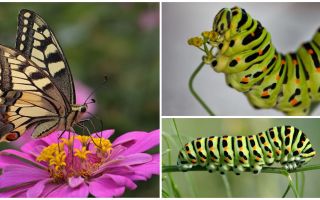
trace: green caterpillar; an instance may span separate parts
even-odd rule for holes
[[[224,136],[220,137],[214,136],[202,138],[199,138],[186,144],[179,152],[177,164],[181,171],[186,171],[196,165],[205,166],[209,172],[218,171],[223,174],[227,171],[233,171],[237,175],[244,171],[252,171],[256,174],[259,173],[264,166],[272,165],[275,162],[279,162],[287,170],[293,170],[310,161],[316,153],[309,140],[302,131],[292,126],[280,126],[271,128],[268,130],[255,135],[243,136]]]
[[[308,115],[310,110],[311,103],[320,100],[320,28],[316,33],[310,42],[306,42],[299,47],[295,53],[282,54],[277,51],[271,41],[271,34],[261,25],[259,21],[252,18],[244,9],[237,7],[230,8],[232,9],[225,8],[219,11],[214,19],[212,31],[203,33],[202,38],[198,37],[191,38],[187,43],[199,47],[207,53],[203,60],[207,63],[210,63],[215,71],[225,73],[226,77],[226,81],[229,86],[241,92],[244,92],[251,104],[256,108],[274,108],[283,112],[288,115]]]

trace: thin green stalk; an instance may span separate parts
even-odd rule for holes
[[[291,173],[308,171],[315,170],[319,170],[320,168],[320,164],[318,165],[310,165],[304,166],[288,172],[283,168],[279,167],[264,167],[261,171],[261,173],[269,173],[276,174]],[[166,173],[167,172],[181,172],[183,171],[179,170],[178,166],[174,165],[169,165],[171,166],[163,166],[162,168],[162,172]],[[188,170],[189,171],[207,171],[206,167],[196,166],[195,166]],[[245,172],[251,172],[250,170],[246,170]]]
[[[299,190],[300,192],[299,184],[299,174],[297,171],[295,174],[296,179],[295,177],[295,187],[297,190],[300,196],[300,194]]]
[[[175,119],[176,118],[172,118],[175,130],[179,140],[181,147],[183,147],[183,144],[178,130],[177,127]]]
[[[195,70],[192,74],[189,80],[189,89],[191,93],[200,104],[206,111],[209,115],[213,116],[215,115],[202,99],[197,93],[194,88],[193,85],[194,80],[195,78],[198,74],[202,68],[205,64],[206,63],[202,62],[200,64]]]
[[[287,171],[283,168],[279,167],[266,167],[261,170],[261,173],[267,173],[280,174],[286,176],[289,182],[289,185],[285,192],[283,196],[284,197],[286,196],[289,190],[288,188],[291,188],[295,196],[295,197],[300,198],[298,197],[303,196],[305,180],[304,176],[303,174],[301,191],[299,193],[298,191],[294,184],[290,175],[290,173],[305,172],[305,171],[318,170],[320,169],[320,165],[309,165],[307,166],[301,167],[291,171]],[[179,170],[178,166],[164,166],[162,167],[162,171],[163,173],[172,172],[181,172],[183,171]],[[207,171],[206,167],[196,166],[187,171]],[[252,172],[249,170],[247,170],[243,172]]]
[[[296,198],[299,198],[300,197],[298,192],[296,188],[295,189],[294,184],[291,177],[289,173],[285,171],[283,171],[282,175],[286,176],[289,182],[289,184]]]
[[[285,198],[288,193],[291,187],[289,182],[288,185],[283,195],[282,194],[282,198]]]
[[[301,185],[300,196],[303,197],[304,195],[305,181],[305,176],[304,172],[299,173],[301,174]]]
[[[228,179],[226,175],[224,176],[222,176],[222,178],[226,191],[227,196],[228,198],[232,198],[232,194],[230,184]]]
[[[173,178],[171,174],[172,173],[168,173],[169,180],[171,187],[173,191],[174,197],[181,197],[181,195],[179,191],[179,190],[174,182]],[[163,138],[167,146],[168,147],[169,147],[169,143],[166,137],[163,134]],[[168,160],[171,165],[171,153],[169,153],[168,156]]]

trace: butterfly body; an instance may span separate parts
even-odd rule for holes
[[[0,141],[12,141],[17,139],[27,130],[33,128],[32,138],[38,138],[43,137],[57,130],[70,131],[74,125],[80,121],[82,114],[86,112],[87,108],[87,104],[80,105],[76,103],[75,92],[73,80],[68,64],[60,47],[52,31],[43,19],[34,12],[25,9],[20,11],[18,19],[18,29],[15,49],[0,45]]]

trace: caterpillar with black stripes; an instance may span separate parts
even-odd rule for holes
[[[308,115],[312,103],[320,100],[320,28],[310,41],[302,44],[295,53],[282,54],[278,52],[272,43],[270,33],[261,24],[258,20],[252,18],[244,9],[237,7],[221,9],[214,19],[212,30],[203,32],[201,37],[194,37],[189,39],[188,43],[201,49],[205,52],[204,61],[206,64],[210,64],[215,71],[224,73],[226,77],[226,81],[229,86],[243,93],[247,96],[250,103],[256,108],[274,108],[288,115]]]
[[[309,140],[302,131],[292,126],[278,126],[255,135],[243,136],[215,136],[199,138],[188,143],[181,149],[178,155],[178,159],[177,164],[180,170],[187,171],[194,166],[201,166],[206,167],[209,172],[218,171],[222,174],[228,171],[232,171],[237,175],[244,171],[251,171],[256,174],[260,172],[263,167],[271,165],[276,162],[280,162],[283,168],[289,171],[300,167],[304,164],[308,162],[314,157],[316,153]]]

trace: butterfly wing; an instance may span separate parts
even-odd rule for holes
[[[75,92],[73,80],[67,61],[59,44],[50,28],[44,20],[40,16],[33,12],[29,10],[24,9],[20,11],[18,19],[18,26],[16,42],[16,49],[22,52],[24,56],[34,62],[35,64],[48,73],[52,81],[65,96],[69,103],[75,104]]]
[[[0,141],[10,141],[15,140],[27,130],[31,127],[34,127],[34,131],[32,136],[36,138],[44,136],[50,133],[54,130],[58,128],[61,117],[70,112],[71,108],[59,90],[55,85],[48,74],[35,64],[23,55],[12,49],[0,45]]]

